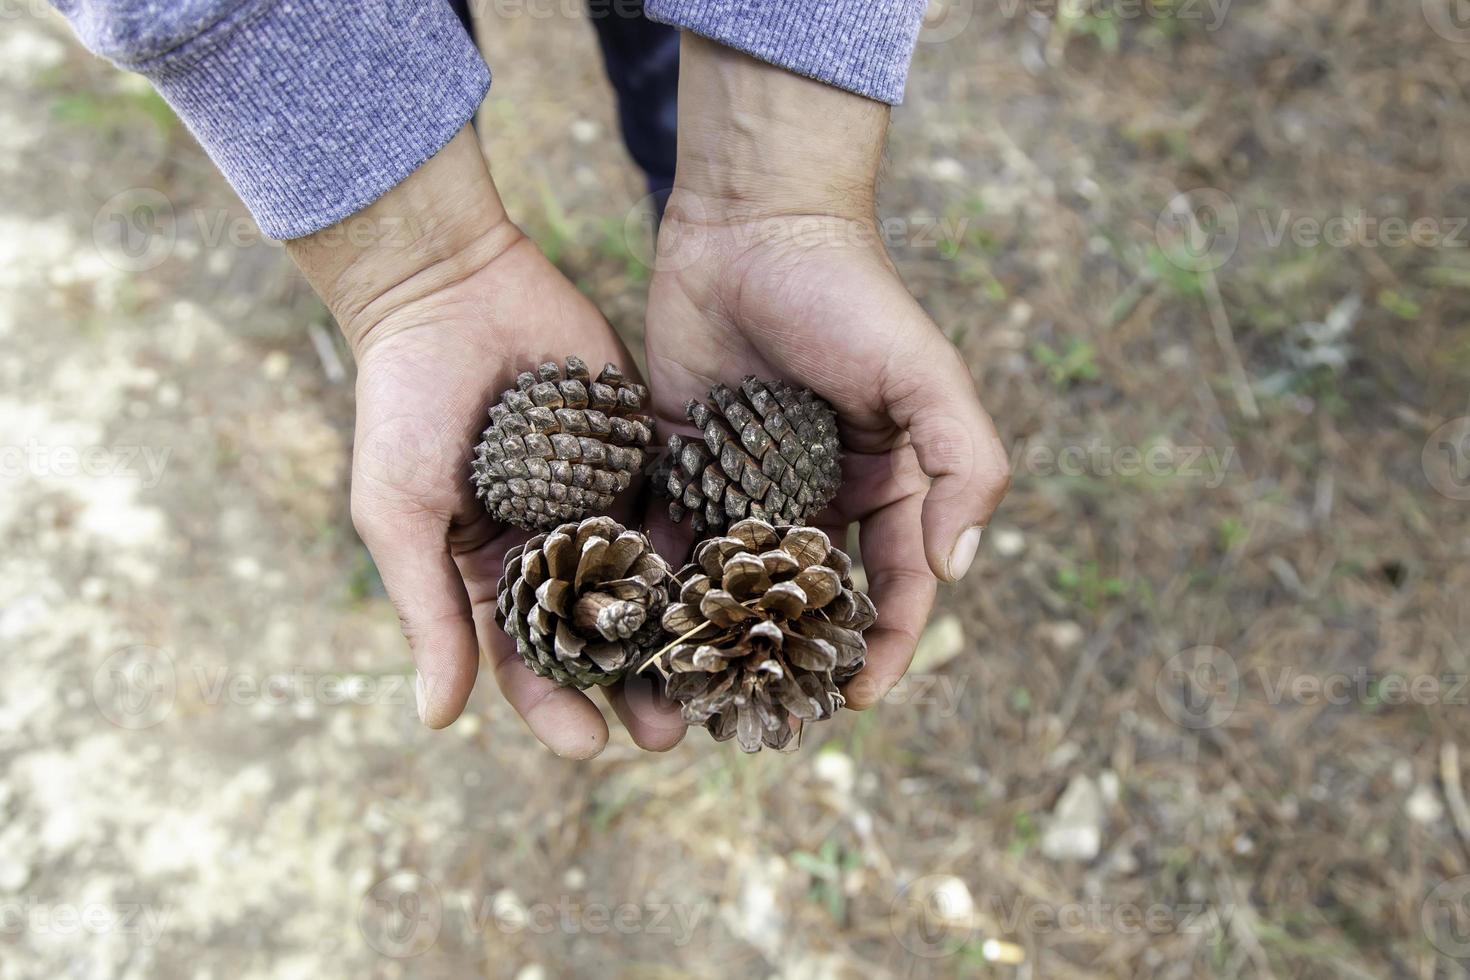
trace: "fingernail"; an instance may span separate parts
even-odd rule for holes
[[[421,722],[427,724],[427,693],[426,684],[423,675],[416,671],[415,680],[415,695],[417,712]]]
[[[949,577],[951,581],[956,581],[966,575],[972,565],[980,543],[984,527],[977,524],[962,533],[951,552],[948,564]]]

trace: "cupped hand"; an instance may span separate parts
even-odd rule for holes
[[[687,32],[681,42],[679,161],[676,182],[662,226],[649,299],[646,344],[653,404],[663,431],[690,431],[683,409],[688,398],[704,398],[714,382],[735,383],[747,374],[803,383],[833,403],[845,446],[844,483],[832,507],[818,518],[843,543],[848,524],[859,523],[861,555],[879,617],[870,633],[868,666],[847,687],[848,704],[865,708],[881,698],[906,672],[935,598],[937,580],[956,581],[971,567],[984,528],[1009,486],[1009,464],[992,421],[980,404],[969,368],[901,282],[878,233],[875,192],[889,117],[889,107],[760,62]],[[671,549],[671,528],[654,539]]]
[[[870,631],[868,665],[846,688],[850,706],[867,707],[882,697],[905,674],[935,597],[937,580],[956,581],[971,567],[984,528],[1010,484],[1007,459],[991,420],[980,405],[968,367],[900,281],[868,222],[829,215],[782,216],[748,223],[710,218],[711,209],[676,190],[662,228],[664,265],[651,282],[646,344],[653,403],[662,431],[689,430],[684,408],[687,399],[705,397],[713,382],[737,383],[744,374],[802,382],[827,399],[837,410],[845,452],[842,489],[820,521],[841,545],[848,524],[859,523],[861,556],[880,619]],[[659,536],[669,549],[674,537],[666,531]]]
[[[492,667],[502,693],[539,739],[560,756],[585,759],[600,753],[609,735],[602,714],[586,695],[530,672],[494,619],[504,553],[528,535],[489,519],[470,482],[470,461],[491,405],[522,370],[575,353],[594,367],[610,360],[632,375],[633,362],[602,316],[500,212],[498,198],[481,220],[461,224],[459,216],[487,206],[480,198],[438,200],[437,186],[454,186],[456,194],[494,195],[476,145],[464,133],[423,169],[436,181],[426,193],[437,216],[424,219],[425,201],[402,199],[414,189],[397,190],[356,219],[369,229],[389,227],[381,212],[409,209],[417,222],[400,247],[350,254],[338,243],[324,252],[293,244],[292,252],[337,315],[358,360],[357,405],[351,500],[353,522],[373,556],[413,652],[420,715],[431,728],[445,727],[462,713],[474,684],[482,650]],[[673,746],[685,730],[677,715],[643,692],[633,705],[621,684],[607,693],[637,744],[654,750]]]

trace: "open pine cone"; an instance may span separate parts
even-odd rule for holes
[[[544,530],[607,508],[644,464],[644,450],[653,438],[654,419],[640,412],[648,391],[643,385],[628,381],[614,365],[608,363],[594,381],[581,358],[567,357],[565,372],[553,361],[518,376],[516,388],[505,392],[489,412],[491,422],[476,450],[472,466],[476,495],[495,519],[529,530]]]
[[[718,533],[731,522],[751,517],[786,525],[806,524],[833,499],[841,482],[840,449],[835,414],[830,405],[810,390],[779,381],[760,381],[748,376],[737,389],[717,384],[710,390],[711,405],[691,400],[685,408],[689,419],[704,435],[703,443],[674,436],[670,439],[671,471],[661,486],[673,499],[668,512],[676,523],[688,513],[697,536]]]
[[[679,597],[663,614],[663,629],[682,640],[663,655],[661,665],[670,676],[666,693],[681,703],[685,722],[705,725],[718,741],[735,737],[745,752],[785,747],[794,733],[790,715],[807,722],[828,718],[845,702],[837,687],[858,672],[865,662],[866,646],[862,633],[877,617],[870,599],[851,585],[851,558],[831,544],[824,532],[811,527],[776,527],[755,518],[731,525],[727,536],[712,538],[695,547],[694,562],[677,573]]]
[[[612,683],[639,664],[641,652],[652,647],[660,635],[660,617],[665,608],[671,568],[654,550],[646,535],[626,529],[608,517],[592,517],[537,536],[506,553],[504,577],[500,581],[496,620],[515,641],[520,655],[537,675],[553,677],[560,685],[581,688]]]

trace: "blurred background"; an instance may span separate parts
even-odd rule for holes
[[[1463,977],[1470,959],[1470,649],[1470,114],[1470,12],[1455,0],[954,0],[934,4],[894,126],[882,201],[890,247],[909,284],[963,352],[1012,452],[1016,481],[966,582],[944,591],[910,679],[874,710],[811,728],[798,752],[747,757],[696,732],[668,755],[643,754],[621,733],[594,763],[568,764],[543,751],[485,682],[462,721],[438,734],[417,725],[405,643],[347,511],[353,367],[327,316],[276,245],[264,239],[170,110],[143,84],[86,55],[39,0],[0,4],[0,854],[0,978],[186,977],[675,978]],[[480,131],[510,211],[638,349],[651,229],[580,3],[484,3],[483,42],[496,77]]]

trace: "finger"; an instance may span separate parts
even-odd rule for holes
[[[448,519],[428,513],[404,514],[361,493],[353,494],[352,521],[374,559],[387,592],[396,609],[417,669],[415,692],[419,716],[426,726],[436,729],[449,725],[463,712],[478,671],[478,651],[469,598],[447,543]]]
[[[864,633],[869,648],[865,668],[844,687],[848,706],[860,710],[876,704],[902,678],[913,658],[920,635],[934,603],[937,584],[926,563],[924,550],[915,531],[921,516],[922,500],[916,493],[875,512],[862,522],[860,536],[861,551],[869,583],[869,594],[878,610],[877,622]]]
[[[582,760],[593,758],[604,749],[609,731],[600,711],[584,694],[572,688],[561,687],[551,678],[538,676],[522,661],[513,641],[494,620],[506,541],[494,537],[475,547],[469,547],[455,556],[472,604],[475,626],[503,697],[522,718],[535,737],[560,757]],[[487,517],[481,523],[488,529],[494,526]]]
[[[907,353],[902,364],[885,373],[883,397],[895,422],[907,431],[923,471],[932,481],[924,501],[922,517],[923,538],[928,564],[936,576],[950,582],[960,579],[971,567],[984,529],[1010,485],[1009,464],[993,422],[977,398],[971,373],[956,350],[926,319],[927,349]]]
[[[621,683],[605,689],[606,696],[636,744],[645,750],[661,752],[671,749],[682,740],[688,728],[680,713],[680,705],[664,697],[662,680],[651,669],[648,673],[628,675]]]

